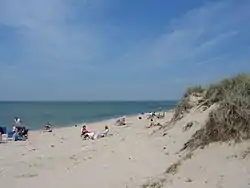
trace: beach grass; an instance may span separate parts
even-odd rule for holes
[[[183,118],[185,114],[189,112],[189,110],[193,108],[193,107],[197,104],[193,103],[192,96],[196,97],[200,97],[204,94],[205,90],[206,89],[201,86],[195,86],[193,87],[189,87],[185,92],[183,96],[178,103],[176,109],[175,107],[175,112],[171,121],[171,122],[175,122]]]
[[[190,140],[185,144],[184,148],[188,148],[195,149],[200,146],[204,146],[209,144],[209,143],[221,141],[228,141],[232,140],[238,142],[250,138],[250,74],[239,74],[229,78],[224,79],[217,83],[211,85],[202,89],[188,89],[180,103],[182,103],[176,107],[181,109],[176,110],[175,116],[178,117],[180,112],[184,110],[182,106],[187,106],[187,99],[196,91],[200,92],[202,99],[200,102],[203,105],[210,106],[216,104],[218,107],[211,111],[209,115],[208,119],[204,127],[196,132]]]

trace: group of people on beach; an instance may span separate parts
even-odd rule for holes
[[[109,128],[106,124],[104,130],[104,131],[99,132],[89,131],[86,126],[87,125],[83,125],[81,129],[81,137],[84,139],[90,139],[94,140],[99,138],[103,138],[103,137],[107,136],[107,135],[109,131]]]
[[[89,131],[86,126],[87,125],[83,125],[81,129],[81,137],[86,140],[86,139],[90,139],[94,140],[100,138],[106,137],[108,135],[109,131],[109,128],[106,124],[103,131]],[[115,123],[116,126],[121,126],[126,125],[126,118],[124,117],[122,117],[118,119]]]
[[[81,128],[81,137],[86,140],[86,139],[90,139],[94,140],[100,138],[106,137],[108,135],[109,131],[109,128],[106,124],[104,130],[100,132],[90,131],[88,130],[86,125],[83,125]],[[146,115],[146,119],[150,120],[149,125],[144,126],[147,128],[150,128],[156,126],[162,126],[161,123],[155,121],[155,119],[160,119],[165,117],[165,113],[163,111],[162,113],[160,112],[158,113],[152,112]],[[120,117],[115,123],[116,126],[122,126],[127,125],[126,118],[124,117]],[[139,120],[141,120],[144,115],[144,113],[141,113],[140,117],[139,115]]]
[[[23,124],[20,118],[16,117],[14,119],[12,131],[7,133],[6,128],[0,127],[0,142],[2,139],[2,135],[6,134],[8,138],[12,138],[16,141],[23,141],[28,139],[28,133],[29,129],[26,128]],[[90,139],[94,140],[100,138],[102,138],[107,136],[109,132],[109,128],[106,124],[103,131],[89,131],[86,126],[87,125],[83,125],[81,128],[81,137],[86,140],[86,139]],[[155,120],[156,119],[164,118],[165,114],[164,112],[156,114],[155,112],[150,112],[152,113],[147,114],[146,117],[149,121],[150,119],[149,125],[146,125],[146,128],[150,128],[154,126],[161,126],[161,124],[160,123],[156,123]],[[120,117],[115,123],[116,126],[123,126],[127,124],[126,119],[125,117]],[[49,122],[43,126],[42,131],[45,132],[52,132],[52,126]],[[145,113],[141,113],[140,117],[139,115],[139,120],[141,120]]]
[[[12,130],[14,140],[17,141],[23,141],[28,139],[28,131],[29,131],[22,122],[20,118],[16,117],[15,116]]]
[[[157,126],[161,126],[163,125],[155,120],[160,119],[161,119],[165,117],[165,113],[163,112],[155,113],[157,112],[152,112],[150,113],[146,116],[150,121],[149,125],[146,125],[146,128],[149,128]],[[140,120],[140,117],[139,118]]]
[[[0,127],[0,141],[2,141],[3,137],[4,135],[5,137],[5,139],[13,139],[15,141],[23,141],[28,139],[28,131],[29,131],[23,124],[20,118],[16,117],[15,116],[14,121],[12,126],[12,130],[9,132],[7,132],[7,128],[5,127]]]

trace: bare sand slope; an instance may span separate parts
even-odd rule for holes
[[[203,127],[205,123],[209,113],[214,108],[213,107],[204,112],[194,109],[181,120],[164,131],[165,135],[165,144],[166,142],[165,150],[168,154],[165,164],[167,168],[164,175],[157,177],[153,180],[144,184],[144,187],[164,187],[168,188],[173,187],[173,188],[186,187],[199,188],[203,187],[212,188],[220,188],[224,187],[228,188],[243,187],[250,187],[250,143],[247,141],[237,144],[233,143],[215,143],[203,148],[198,149],[191,153],[187,150],[180,152],[184,145],[196,131]],[[196,121],[190,129],[183,131],[183,126],[192,121]],[[158,135],[159,136],[164,132],[159,132]]]

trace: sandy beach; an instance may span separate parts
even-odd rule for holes
[[[179,152],[185,142],[191,137],[194,132],[202,127],[208,115],[210,108],[204,112],[194,108],[186,117],[166,129],[158,130],[159,126],[147,129],[145,127],[150,121],[144,117],[140,121],[137,115],[133,116],[127,117],[127,125],[123,126],[115,126],[115,119],[89,124],[87,124],[89,130],[102,130],[105,125],[110,126],[110,135],[104,138],[93,140],[83,140],[80,136],[80,130],[81,126],[56,129],[51,133],[43,133],[39,131],[30,132],[28,141],[22,142],[9,142],[5,144],[0,144],[0,177],[1,187],[24,188],[41,187],[52,188],[58,187],[63,188],[73,187],[71,188],[90,187],[99,188],[154,187],[226,187],[250,187],[250,156],[247,155],[250,153],[249,143],[245,142],[238,144],[217,143],[203,149],[199,149],[187,157],[187,151]],[[173,111],[167,111],[165,118],[156,120],[163,124],[169,121],[173,115]],[[197,122],[188,130],[183,132],[183,125],[192,120]]]
[[[150,136],[151,130],[145,129],[145,125],[148,124],[149,120],[139,120],[137,116],[132,116],[127,118],[127,125],[119,127],[114,125],[116,120],[110,120],[87,125],[89,130],[102,130],[105,124],[110,127],[110,136],[96,140],[83,140],[80,136],[80,130],[81,126],[56,129],[51,133],[43,133],[39,131],[30,132],[28,141],[22,142],[11,142],[0,145],[0,179],[1,185],[15,187],[23,188],[32,187],[83,187],[136,187],[143,183],[152,176],[160,174],[163,172],[162,164],[156,162],[165,160],[165,156],[161,149],[160,140]],[[160,120],[165,122],[165,119]]]
[[[129,0],[0,0],[0,188],[250,188],[250,0]]]

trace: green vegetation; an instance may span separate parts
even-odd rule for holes
[[[227,100],[231,100],[228,98],[239,98],[246,97],[248,98],[250,94],[250,76],[246,74],[239,74],[234,77],[225,79],[220,82],[219,83],[210,85],[207,89],[204,98],[209,102],[207,103],[213,104],[217,102],[221,102]]]
[[[205,90],[202,86],[196,86],[192,87],[189,87],[184,94],[184,97],[187,97],[191,95],[197,95],[198,93],[198,95],[203,93]]]
[[[192,106],[189,101],[189,98],[187,97],[183,97],[179,102],[177,105],[176,109],[175,107],[175,112],[171,121],[172,122],[174,122],[182,118],[183,118],[185,113],[189,111],[188,110],[192,108]]]
[[[250,139],[250,75],[244,74],[239,74],[233,77],[225,79],[216,84],[213,84],[206,88],[202,93],[202,99],[199,104],[209,106],[215,104],[219,105],[215,110],[211,112],[204,128],[196,132],[191,139],[185,145],[183,149],[188,148],[192,149],[196,149],[197,147],[204,146],[212,142],[225,141],[233,140],[237,142],[246,139]]]
[[[198,97],[202,96],[205,91],[205,89],[200,86],[194,86],[196,87],[192,87],[188,88],[184,94],[183,98],[180,100],[175,109],[175,113],[173,117],[171,122],[175,122],[180,119],[184,117],[185,113],[186,113],[195,105],[191,99],[189,98],[192,96]]]

